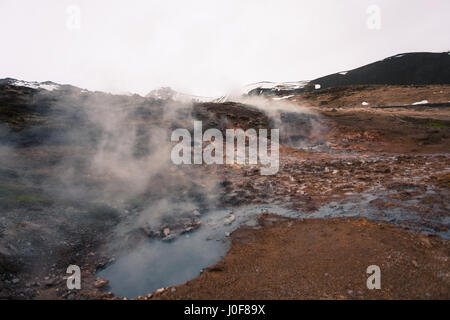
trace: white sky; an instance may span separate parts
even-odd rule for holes
[[[11,77],[24,80],[51,81],[72,84],[83,88],[113,92],[133,92],[144,94],[160,86],[170,86],[183,92],[207,96],[219,96],[234,88],[258,81],[284,81],[307,80],[339,71],[350,69],[399,53],[414,51],[442,52],[450,50],[450,0],[291,0],[178,0],[142,0],[88,0],[84,1],[44,0],[0,0],[0,78]],[[377,4],[381,10],[381,30],[367,29],[367,6]],[[78,5],[81,11],[79,30],[66,27],[70,16],[66,8],[71,5]]]

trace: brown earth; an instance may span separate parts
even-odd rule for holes
[[[290,98],[290,100],[300,105],[306,105],[322,114],[326,120],[326,124],[331,130],[328,134],[327,139],[335,139],[338,144],[342,144],[342,139],[348,139],[350,145],[346,149],[355,150],[352,142],[356,142],[358,149],[377,152],[403,153],[407,152],[418,153],[444,153],[450,150],[450,138],[449,134],[450,122],[450,107],[436,108],[417,105],[404,108],[375,109],[370,106],[399,105],[410,105],[416,102],[426,100],[430,103],[444,103],[450,101],[450,85],[409,86],[389,86],[373,85],[371,86],[353,86],[332,88],[310,92]],[[369,106],[362,106],[362,102],[367,102]]]
[[[233,244],[232,248],[225,258],[217,264],[209,268],[197,278],[182,285],[154,294],[153,298],[160,299],[450,299],[449,259],[450,251],[449,243],[438,238],[411,233],[389,224],[371,222],[365,219],[299,220],[284,219],[274,216],[266,215],[259,218],[263,227],[258,229],[242,228],[232,234]],[[367,290],[366,282],[369,275],[365,271],[369,265],[378,265],[381,270],[381,290]]]
[[[357,86],[348,86],[336,87],[308,92],[289,98],[289,100],[294,100],[306,102],[311,106],[327,107],[338,108],[361,107],[363,102],[367,102],[369,106],[383,106],[410,105],[416,102],[426,100],[430,103],[440,103],[449,102],[450,92],[450,85],[424,85],[418,86],[408,85],[400,86],[378,85],[359,85]]]

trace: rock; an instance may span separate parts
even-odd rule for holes
[[[201,220],[197,220],[197,221],[192,222],[189,224],[185,225],[183,230],[181,232],[182,234],[187,233],[199,228],[201,226],[202,222]]]
[[[55,280],[53,279],[49,279],[45,281],[44,284],[46,287],[51,287],[55,285]]]
[[[169,228],[165,228],[164,227],[163,232],[164,237],[167,237],[170,233],[170,229]]]
[[[21,281],[17,278],[14,278],[12,281],[13,284],[16,284],[20,282]]]
[[[348,147],[349,145],[348,139],[344,138],[343,140],[342,138],[342,144],[344,147]]]
[[[194,211],[193,209],[193,214],[196,216],[200,216],[201,214],[199,210],[195,209]]]
[[[151,227],[146,226],[144,227],[141,228],[141,229],[144,233],[146,236],[151,237],[153,236],[153,231],[149,228]]]
[[[224,221],[225,226],[226,225],[229,225],[234,222],[235,218],[236,217],[232,214],[228,214]]]
[[[432,246],[432,245],[429,239],[425,237],[421,236],[420,239],[424,246],[428,248],[431,248]]]
[[[94,282],[94,287],[99,288],[105,287],[105,286],[109,284],[109,280],[105,279],[98,279],[98,280]]]
[[[418,265],[417,261],[413,260],[412,259],[412,263],[417,269],[419,265]]]
[[[176,234],[171,234],[167,236],[162,239],[163,241],[167,241],[168,242],[174,240],[176,238]]]
[[[181,233],[183,234],[191,232],[193,229],[194,231],[194,227],[188,227],[184,229],[184,231],[183,229]]]
[[[171,290],[171,294],[172,293],[176,292],[176,288],[172,288]]]
[[[159,288],[161,289],[157,289],[155,292],[155,294],[160,294],[164,292],[165,290],[165,288]]]

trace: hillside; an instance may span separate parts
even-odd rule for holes
[[[301,81],[294,84],[300,84],[293,87],[292,83],[280,83],[262,82],[253,85],[247,93],[249,95],[260,95],[279,96],[296,95],[306,92],[334,87],[362,85],[429,85],[450,84],[450,53],[446,52],[440,53],[414,52],[395,55],[384,59],[352,70],[339,72],[321,77],[310,81]]]
[[[322,89],[336,86],[359,85],[420,85],[443,84],[450,84],[450,53],[445,52],[441,53],[424,53],[411,53],[399,54],[361,67],[353,70],[332,74],[312,80],[309,84],[319,84]]]

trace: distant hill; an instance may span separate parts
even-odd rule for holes
[[[419,52],[399,54],[352,70],[335,73],[309,81],[290,82],[286,83],[261,82],[244,87],[247,91],[241,94],[254,95],[285,96],[300,94],[306,91],[311,91],[333,87],[361,85],[421,85],[444,84],[450,84],[450,52],[436,53]]]
[[[321,89],[338,86],[357,85],[419,85],[442,84],[450,84],[450,52],[438,53],[416,52],[418,53],[411,53],[399,54],[349,71],[332,74],[311,81],[309,87],[314,89],[314,85],[319,84]]]
[[[181,102],[210,102],[216,99],[208,97],[197,96],[183,93],[176,91],[169,87],[162,87],[151,91],[144,97],[165,100],[171,100]]]

